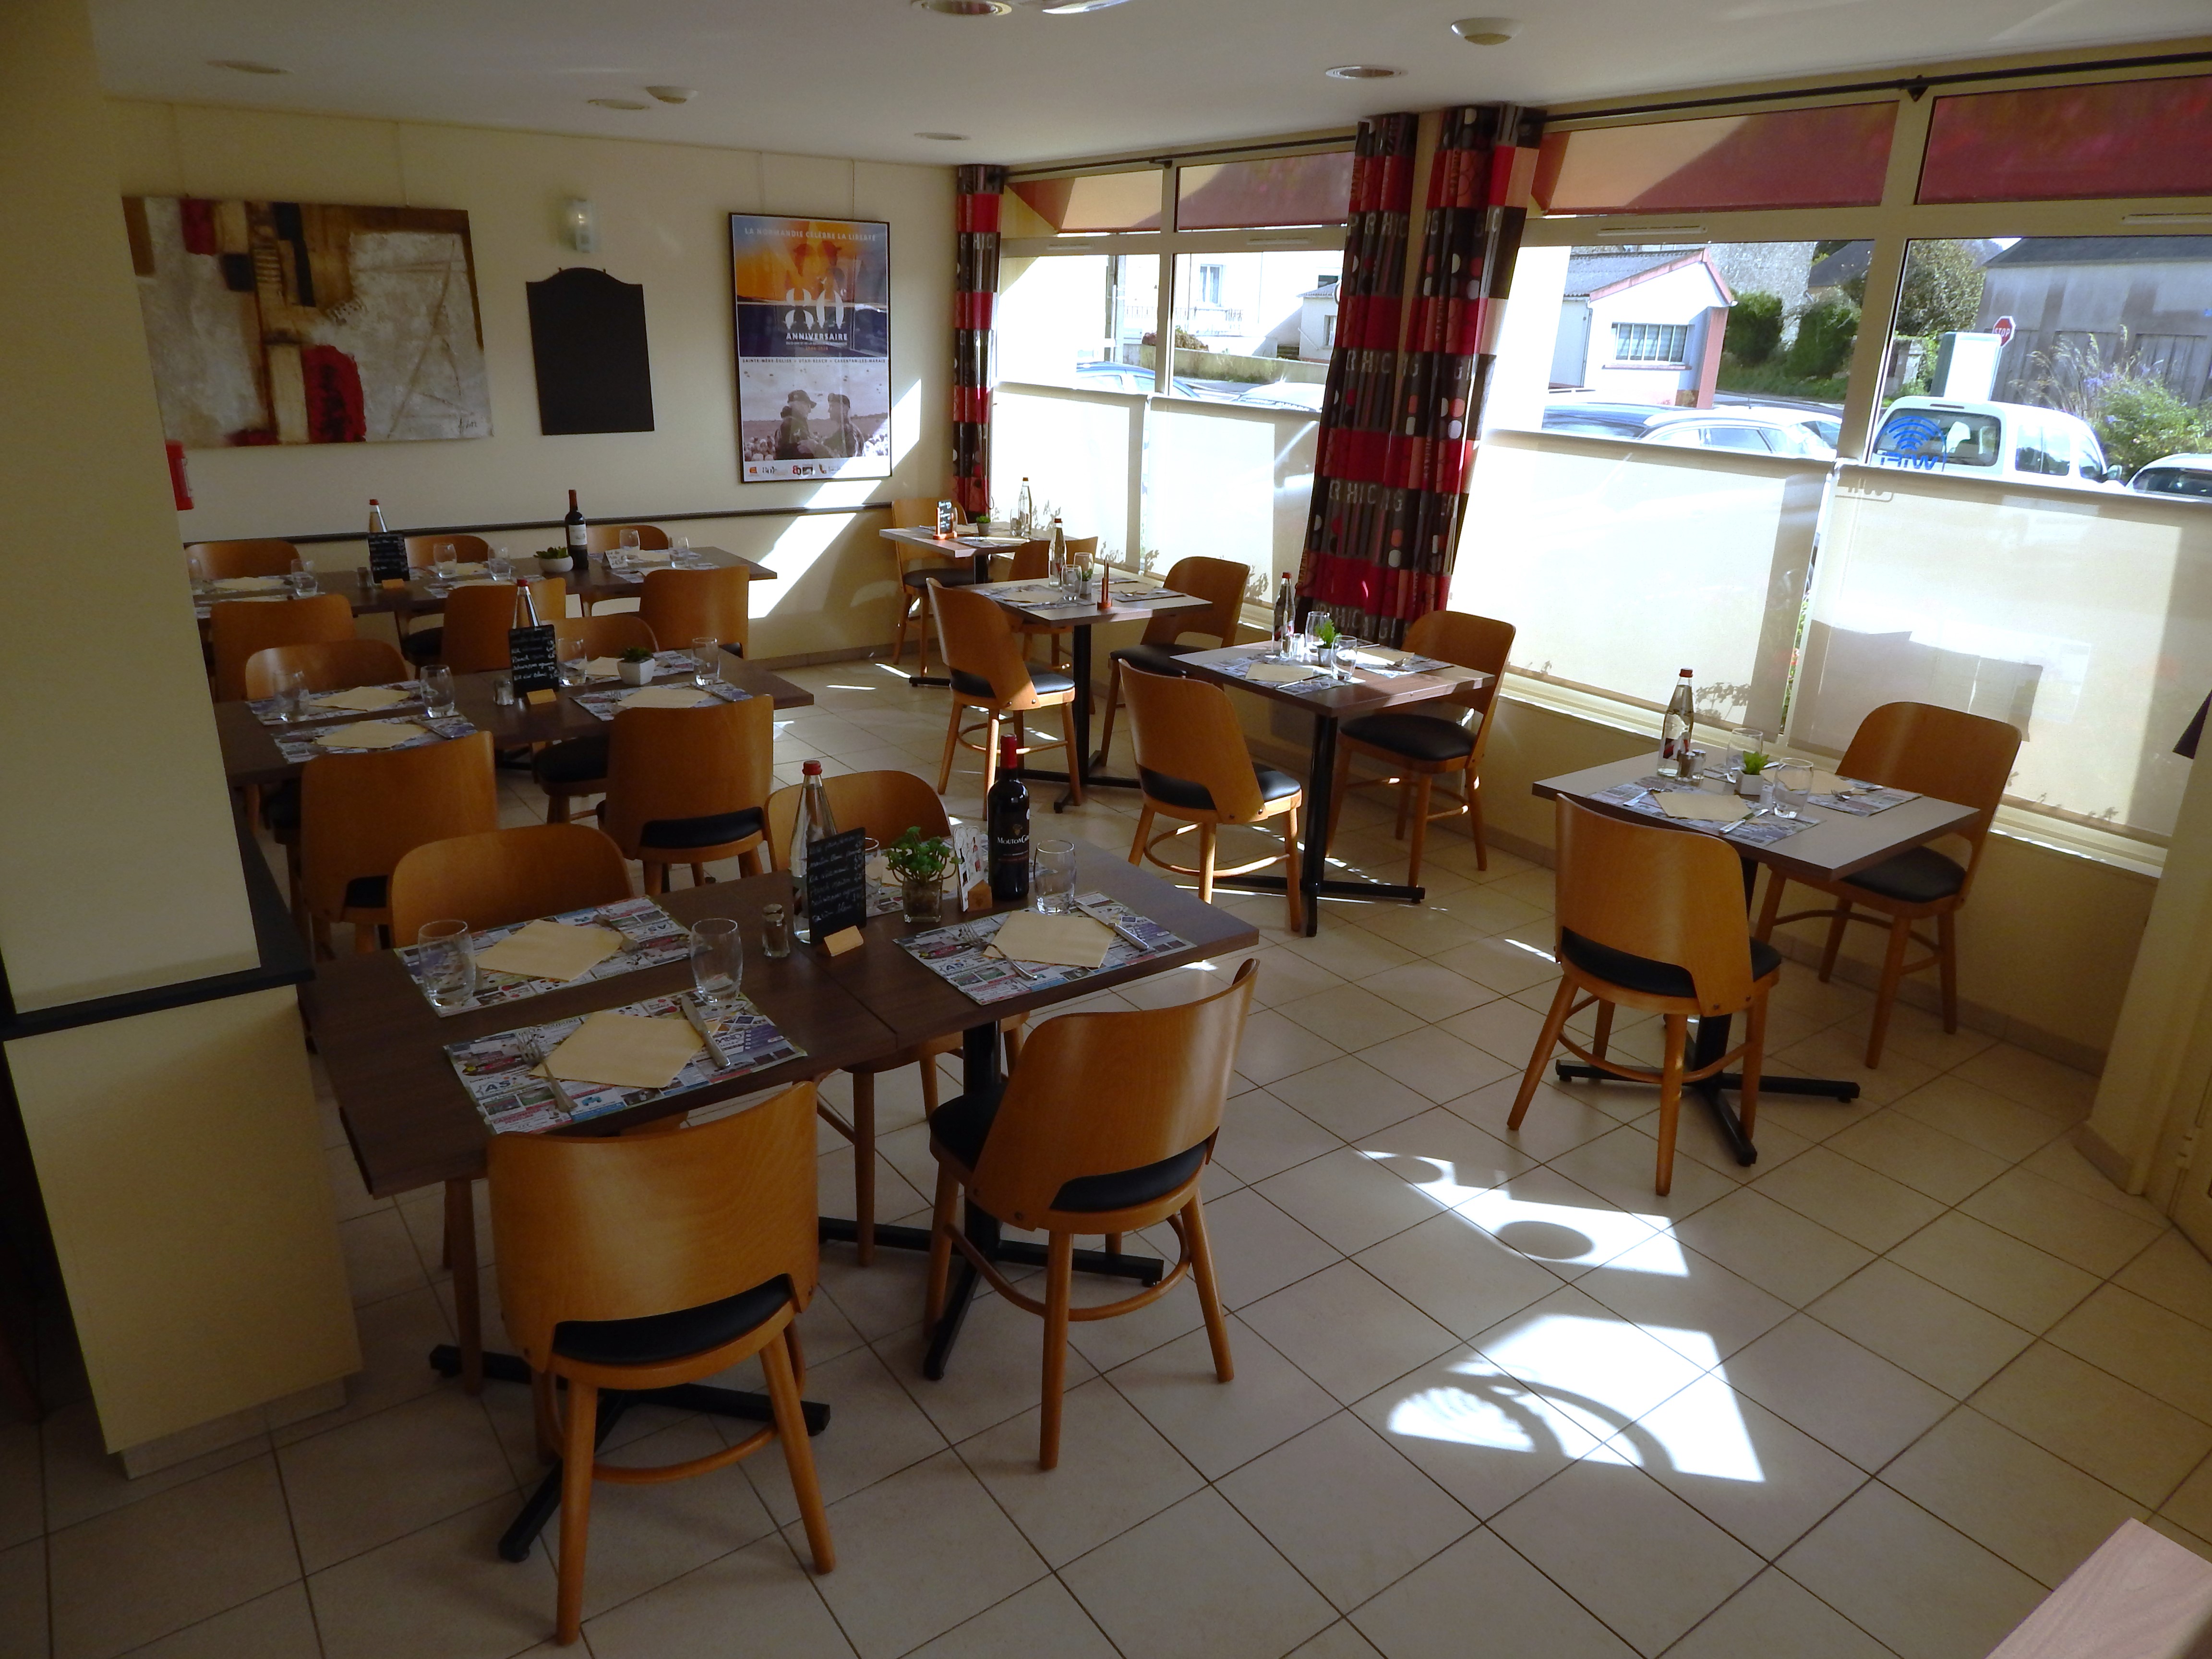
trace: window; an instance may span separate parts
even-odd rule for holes
[[[1893,101],[1870,103],[1547,132],[1542,143],[1533,193],[1547,214],[1843,206],[1880,201],[1896,115]]]
[[[1917,196],[1921,203],[1963,203],[2212,194],[2212,76],[2150,81],[2127,81],[1939,97],[1934,105]]]
[[[1194,301],[1200,305],[1218,307],[1221,304],[1223,267],[1217,264],[1198,266]]]
[[[1350,198],[1353,156],[1346,149],[1298,155],[1178,168],[1177,228],[1185,230],[1332,225],[1343,220]]]
[[[1938,408],[1915,408],[1893,411],[1885,420],[1874,441],[1874,459],[1881,465],[1933,470],[1943,465],[1988,468],[1996,465],[2002,453],[2002,427],[1996,416]]]
[[[1615,362],[1644,362],[1679,366],[1684,362],[1689,331],[1686,325],[1636,323],[1613,323]]]

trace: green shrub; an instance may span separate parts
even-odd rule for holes
[[[2212,410],[2186,404],[2160,380],[2138,375],[2116,377],[2098,389],[2092,421],[2109,461],[2130,475],[2145,465],[2169,453],[2203,451],[2212,447]]]
[[[1791,375],[1802,380],[1824,379],[1838,375],[1847,368],[1853,351],[1859,318],[1858,307],[1848,301],[1837,298],[1811,307],[1801,315],[1797,336],[1786,357],[1787,366]]]
[[[1762,366],[1772,357],[1779,344],[1784,319],[1783,305],[1778,295],[1755,290],[1741,295],[1729,313],[1725,337],[1727,347],[1745,367]]]
[[[1846,395],[1847,381],[1844,376],[1804,379],[1795,377],[1783,362],[1771,362],[1754,368],[1743,367],[1724,358],[1716,382],[1718,390],[1841,403]]]

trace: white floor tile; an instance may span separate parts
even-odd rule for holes
[[[1498,1655],[1543,1656],[1543,1659],[1626,1659],[1636,1651],[1486,1528],[1467,1537],[1354,1613],[1352,1622],[1387,1659],[1466,1659],[1476,1632],[1485,1649]]]
[[[1341,1259],[1340,1253],[1250,1188],[1207,1201],[1204,1215],[1224,1306],[1235,1310],[1248,1305]]]
[[[1656,1236],[1576,1280],[1577,1288],[1697,1364],[1709,1368],[1791,1316],[1790,1305],[1680,1243],[1670,1231]]]
[[[2121,1270],[2114,1278],[2115,1285],[2209,1328],[2212,1328],[2212,1265],[2179,1231],[2169,1231]]]
[[[1440,1206],[1360,1150],[1346,1146],[1259,1182],[1256,1191],[1330,1245],[1350,1255],[1437,1214]]]
[[[1674,1233],[1681,1241],[1785,1302],[1802,1307],[1871,1261],[1873,1253],[1749,1188],[1701,1209],[1674,1225]]]
[[[1760,1179],[1758,1190],[1768,1198],[1785,1205],[1864,1248],[1878,1252],[1892,1248],[1943,1212],[1942,1204],[1824,1146],[1812,1147]]]
[[[1508,1124],[1522,1080],[1516,1071],[1445,1102],[1445,1108],[1530,1158],[1550,1161],[1617,1130],[1621,1121],[1601,1109],[1597,1103],[1612,1085],[1565,1088],[1548,1082],[1540,1085],[1517,1130]],[[1645,1189],[1650,1190],[1651,1171],[1646,1171]],[[1621,1085],[1633,1097],[1635,1085]]]
[[[2029,1156],[2064,1132],[2063,1124],[1996,1091],[1978,1086],[1954,1073],[1947,1073],[1897,1099],[1897,1111],[2008,1161],[2016,1162]]]
[[[2192,1468],[2212,1451],[2212,1428],[2049,1342],[2039,1340],[1971,1398],[1973,1407],[2146,1506],[2161,1504]]]
[[[1034,1659],[1047,1654],[1056,1659],[1119,1659],[1112,1645],[1059,1579],[1046,1577],[915,1650],[910,1659]]]
[[[2021,1328],[2036,1332],[2045,1330],[2097,1287],[2096,1277],[1972,1218],[1951,1211],[1892,1250],[1889,1259]]]
[[[1331,988],[1279,1006],[1279,1012],[1288,1019],[1350,1053],[1424,1026],[1425,1020],[1359,985],[1346,985]]]
[[[2109,1285],[2093,1294],[2047,1334],[2051,1342],[2203,1421],[2212,1422],[2212,1332],[2133,1293]]]
[[[703,1659],[728,1653],[732,1631],[743,1630],[747,1645],[798,1659],[851,1659],[853,1650],[813,1587],[811,1576],[781,1535],[772,1535],[711,1562],[586,1623],[585,1638],[593,1659]]]
[[[1209,1480],[1218,1479],[1340,1409],[1333,1397],[1233,1316],[1228,1322],[1235,1377],[1226,1384],[1217,1380],[1206,1333],[1196,1331],[1115,1369],[1108,1379],[1176,1449]]]
[[[1865,1347],[1960,1400],[1971,1394],[2027,1346],[2032,1334],[1886,1260],[1875,1261],[1807,1307],[1806,1312]]]
[[[1498,1242],[1571,1280],[1638,1246],[1670,1224],[1663,1216],[1634,1213],[1611,1203],[1548,1168],[1541,1168],[1470,1198],[1456,1206],[1457,1212],[1484,1229]]]
[[[1953,1406],[1949,1397],[1806,1316],[1797,1316],[1748,1346],[1728,1363],[1727,1376],[1735,1387],[1866,1470],[1876,1470],[1940,1419]]]
[[[310,1577],[308,1589],[327,1659],[383,1659],[402,1653],[412,1659],[485,1659],[486,1655],[514,1655],[553,1636],[556,1585],[550,1559],[542,1547],[520,1564],[509,1564],[496,1554],[496,1540],[514,1518],[514,1502],[502,1498]]]
[[[1668,1650],[1668,1659],[1890,1659],[1890,1651],[1777,1569],[1769,1568]]]
[[[1563,1282],[1559,1276],[1518,1251],[1509,1249],[1456,1212],[1438,1214],[1359,1254],[1355,1260],[1370,1273],[1459,1338],[1468,1338],[1557,1291]]]
[[[1369,1061],[1376,1057],[1345,1055],[1275,1079],[1268,1085],[1270,1092],[1340,1139],[1349,1140],[1422,1114],[1431,1108],[1431,1099]]]
[[[1248,1182],[1256,1182],[1340,1147],[1344,1142],[1267,1090],[1255,1088],[1234,1097],[1225,1105],[1213,1162]]]
[[[1454,1346],[1453,1334],[1356,1264],[1342,1261],[1243,1309],[1244,1322],[1342,1403],[1351,1403],[1391,1379],[1412,1370]]]
[[[1959,1207],[1964,1212],[2100,1276],[2115,1273],[2157,1237],[2163,1228],[2023,1170],[2015,1170],[1973,1194]]]

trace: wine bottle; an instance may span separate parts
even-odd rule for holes
[[[1286,648],[1289,635],[1293,625],[1294,603],[1291,580],[1288,574],[1279,576],[1273,619],[1273,632],[1278,651]]]
[[[367,534],[374,535],[388,533],[387,528],[378,498],[370,498]]]
[[[1034,500],[1029,479],[1026,476],[1022,478],[1016,501],[1012,533],[1026,538],[1032,533],[1035,521]]]
[[[579,507],[577,491],[571,489],[568,492],[568,509],[564,520],[567,546],[573,562],[584,560],[587,556],[587,532],[586,521]]]
[[[1694,702],[1691,668],[1681,669],[1662,720],[1660,769],[1662,773],[1669,771],[1680,777],[1694,776],[1694,763],[1692,753],[1694,723]]]
[[[1016,737],[1010,733],[1002,736],[997,775],[986,800],[986,821],[992,898],[994,903],[1021,902],[1028,897],[1030,874],[1030,793],[1018,772],[1019,756]]]
[[[802,943],[813,943],[811,909],[808,894],[807,865],[810,845],[836,833],[818,760],[806,760],[802,764],[802,788],[787,860],[793,886],[793,927],[794,936]]]
[[[1051,522],[1048,556],[1048,576],[1053,586],[1065,593],[1067,587],[1066,580],[1067,552],[1061,520],[1056,514]]]

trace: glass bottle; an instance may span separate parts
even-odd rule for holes
[[[1659,770],[1683,778],[1694,777],[1692,744],[1694,727],[1694,702],[1691,668],[1681,669],[1662,720]]]
[[[793,884],[793,933],[802,943],[813,943],[811,907],[808,901],[806,867],[810,845],[836,833],[818,760],[806,760],[802,765],[802,788],[787,860]]]
[[[1015,505],[1012,533],[1025,538],[1032,533],[1035,520],[1034,500],[1029,479],[1025,475],[1021,481]]]
[[[1055,514],[1050,527],[1048,561],[1049,579],[1054,587],[1065,595],[1067,591],[1067,552],[1061,520]]]
[[[1016,737],[1010,733],[1002,735],[997,775],[986,799],[986,821],[990,882],[994,903],[1026,902],[1030,878],[1030,798],[1027,787],[1018,773],[1019,750]]]
[[[386,522],[378,498],[370,498],[367,534],[378,535],[388,533]]]

